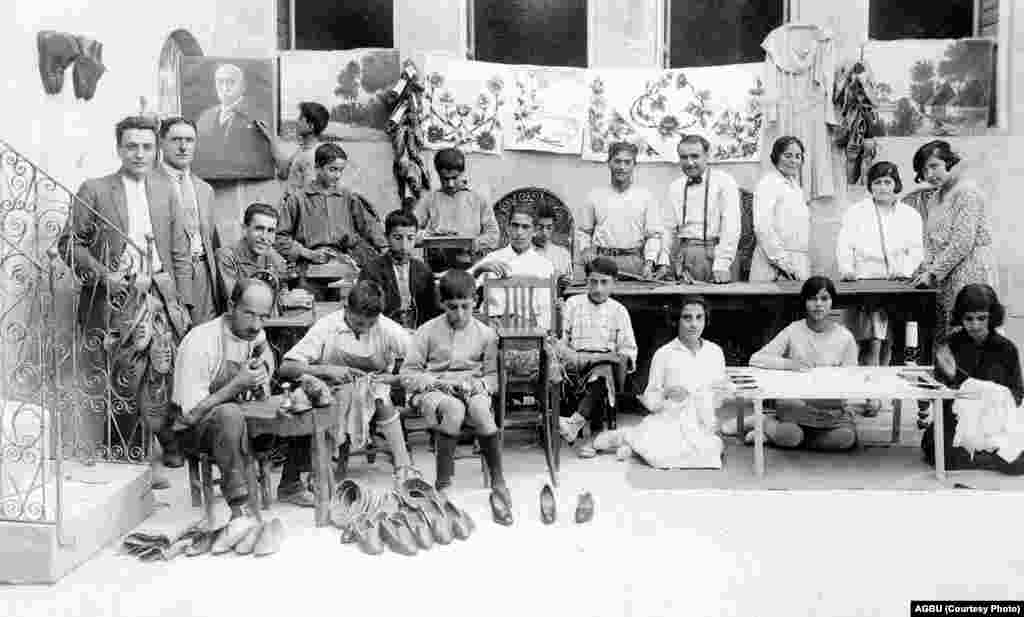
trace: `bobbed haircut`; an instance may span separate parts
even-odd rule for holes
[[[243,225],[247,226],[251,224],[253,218],[257,215],[262,215],[270,217],[277,221],[279,220],[279,213],[273,206],[263,203],[257,202],[249,205],[246,209],[243,216]]]
[[[451,171],[464,172],[466,168],[465,156],[461,151],[456,148],[445,148],[437,152],[434,157],[434,165],[436,170],[439,174],[443,171]]]
[[[588,276],[592,273],[596,273],[612,277],[613,279],[617,277],[619,270],[617,263],[609,257],[605,256],[598,256],[591,260],[585,264],[585,275]]]
[[[472,275],[463,270],[448,270],[441,278],[439,282],[439,293],[441,302],[452,300],[475,300],[476,283]]]
[[[1000,302],[994,289],[986,284],[968,284],[959,291],[956,297],[951,317],[952,325],[960,325],[966,313],[975,312],[989,312],[989,326],[993,329],[1002,326],[1005,320],[1005,308]]]
[[[814,297],[823,289],[827,291],[834,302],[837,297],[837,292],[833,282],[829,277],[817,275],[809,278],[804,282],[801,288],[800,295],[801,301],[805,302]]]
[[[873,164],[869,169],[867,175],[867,185],[870,192],[871,184],[880,178],[887,177],[892,178],[895,184],[895,193],[900,194],[903,190],[903,186],[897,165],[884,160]]]
[[[391,212],[385,217],[385,230],[386,234],[390,234],[393,229],[400,227],[410,227],[414,229],[418,229],[418,221],[413,213],[399,209]]]
[[[915,172],[915,182],[919,183],[924,181],[924,168],[928,160],[933,157],[939,158],[945,163],[947,171],[950,170],[960,162],[960,157],[954,153],[951,146],[947,141],[941,140],[933,140],[920,147],[915,153],[913,159],[913,168]]]
[[[703,295],[693,294],[683,295],[680,301],[680,305],[679,318],[682,319],[682,312],[687,306],[698,305],[702,307],[705,318],[705,325],[710,324],[711,312],[711,307],[708,301]]]
[[[770,159],[773,165],[777,165],[783,154],[790,145],[795,144],[799,147],[802,153],[806,154],[806,149],[803,143],[798,137],[792,136],[782,136],[775,140],[773,144]]]
[[[339,159],[348,161],[348,156],[344,149],[335,143],[326,143],[317,147],[315,154],[315,165],[319,168],[328,165],[334,161]]]
[[[301,102],[299,105],[299,115],[309,123],[315,135],[320,135],[327,127],[329,120],[329,111],[322,105],[315,102]]]
[[[378,283],[368,280],[364,280],[356,283],[349,293],[346,305],[349,311],[369,318],[378,317],[384,310],[384,292]]]

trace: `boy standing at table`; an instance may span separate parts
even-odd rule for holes
[[[592,429],[601,430],[602,416],[594,411],[602,409],[605,403],[614,409],[617,394],[624,386],[625,376],[635,370],[638,351],[629,314],[623,305],[610,297],[618,271],[616,262],[607,257],[597,257],[585,265],[588,293],[574,296],[566,301],[563,322],[563,334],[559,351],[560,358],[576,391],[578,402],[576,411],[568,418],[560,418],[560,432],[567,442],[573,443],[582,428],[589,422]],[[590,458],[597,455],[591,440],[586,440],[577,447],[577,454],[582,458]]]
[[[474,429],[490,475],[492,490],[490,500],[494,521],[507,526],[513,522],[510,495],[503,473],[498,429],[492,409],[492,397],[497,389],[497,333],[473,316],[476,286],[472,275],[460,270],[450,270],[441,278],[439,289],[444,314],[429,321],[417,330],[402,372],[407,389],[412,395],[412,404],[416,405],[437,432],[435,489],[444,492],[451,486],[454,470],[455,450],[463,422],[468,420]]]

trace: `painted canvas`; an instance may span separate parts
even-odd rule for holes
[[[920,137],[982,134],[989,125],[991,107],[995,93],[995,42],[989,39],[939,39],[928,40],[870,41],[863,46],[863,58],[873,72],[877,83],[879,120],[876,134],[888,136],[916,136]]]
[[[759,97],[762,92],[762,63],[743,64],[671,70],[595,69],[587,72],[588,96],[582,158],[595,161],[606,161],[608,145],[616,141],[631,141],[640,147],[639,162],[678,162],[676,147],[681,134],[701,134],[711,142],[711,161],[755,161],[759,159],[762,118]]]
[[[398,80],[401,68],[398,49],[363,48],[343,51],[312,51],[282,52],[280,58],[281,102],[280,135],[287,140],[295,140],[295,125],[298,114],[298,105],[302,102],[318,102],[330,111],[330,122],[325,132],[328,136],[346,141],[382,141],[387,139],[384,129],[390,113],[384,95]]]
[[[260,121],[272,129],[275,116],[275,100],[276,67],[274,59],[253,59],[210,57],[183,57],[180,64],[181,101],[182,115],[197,124],[198,142],[193,168],[195,174],[208,179],[260,179],[274,177],[274,162],[268,141],[257,127],[255,122]]]
[[[511,66],[511,87],[502,120],[504,148],[511,150],[528,150],[579,155],[582,147],[582,127],[585,116],[586,94],[586,74],[584,69],[563,67]]]
[[[428,148],[439,149],[455,146],[467,152],[499,154],[502,148],[503,130],[502,118],[512,81],[511,67],[503,64],[467,61],[441,55],[427,55],[422,68],[426,76],[422,115],[422,122]]]

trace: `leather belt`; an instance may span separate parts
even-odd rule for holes
[[[697,238],[677,237],[678,241],[683,245],[698,246],[717,246],[719,239],[718,237],[712,237],[705,239]]]
[[[598,255],[615,257],[626,256],[637,256],[642,255],[642,249],[638,248],[626,249],[602,247],[596,247],[596,251]]]

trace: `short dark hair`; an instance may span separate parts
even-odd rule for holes
[[[536,219],[538,218],[536,209],[532,204],[519,203],[512,207],[509,213],[508,222],[511,223],[512,218],[517,214],[523,214],[529,216],[532,224],[536,225]]]
[[[197,128],[195,122],[180,116],[174,116],[163,119],[160,123],[158,135],[160,139],[165,139],[167,134],[172,127],[178,124],[185,124],[189,126],[198,134]]]
[[[450,269],[441,278],[439,282],[439,293],[441,302],[452,300],[475,300],[476,284],[475,280],[472,275],[463,270]]]
[[[342,147],[333,142],[323,144],[317,147],[315,151],[315,163],[316,167],[323,167],[338,159],[348,161],[348,155]]]
[[[951,326],[961,325],[965,315],[970,312],[989,312],[989,327],[993,329],[1002,326],[1005,320],[1005,308],[999,301],[996,292],[989,284],[968,284],[961,289],[956,296],[951,317]]]
[[[814,297],[823,289],[827,290],[833,302],[837,297],[837,292],[834,284],[832,280],[825,276],[817,275],[809,277],[802,285],[800,293],[800,298],[803,303]]]
[[[401,227],[411,227],[416,230],[420,227],[417,219],[413,213],[405,211],[400,208],[389,213],[385,219],[385,230],[386,234],[390,234],[394,228]]]
[[[705,320],[705,325],[709,324],[711,315],[711,305],[703,295],[691,294],[683,296],[680,301],[680,319],[684,308],[689,305],[700,305],[703,309]]]
[[[681,137],[677,145],[677,151],[683,144],[699,144],[702,148],[705,154],[709,153],[711,145],[707,139],[698,134],[683,134]]]
[[[770,159],[773,165],[777,165],[782,155],[791,144],[795,144],[798,145],[802,153],[806,154],[806,149],[803,143],[798,137],[792,136],[782,136],[775,140],[773,144],[772,150],[770,155]]]
[[[327,109],[319,103],[313,102],[299,102],[299,116],[304,119],[310,124],[314,134],[319,135],[325,130],[329,122],[330,115]]]
[[[445,148],[437,152],[434,157],[434,164],[436,171],[440,174],[442,170],[464,172],[466,168],[465,156],[461,151],[456,148]]]
[[[913,168],[915,172],[915,182],[919,183],[924,181],[924,168],[928,160],[933,157],[939,158],[945,162],[947,171],[951,169],[960,162],[961,158],[954,153],[950,144],[943,140],[933,140],[920,147],[915,153],[913,159]]]
[[[608,159],[609,163],[618,153],[625,151],[631,154],[635,162],[638,157],[639,151],[638,146],[634,143],[622,141],[614,142],[609,146],[608,153]]]
[[[377,282],[369,280],[364,280],[356,283],[350,291],[347,300],[347,309],[352,312],[367,317],[377,317],[383,312],[384,306],[384,293],[381,287]]]
[[[584,268],[586,277],[593,273],[601,274],[615,278],[618,276],[619,270],[617,263],[609,257],[605,256],[598,256],[586,263]]]
[[[873,164],[869,169],[867,175],[867,186],[870,193],[870,188],[873,182],[884,177],[889,177],[895,182],[895,193],[899,194],[903,191],[903,187],[898,168],[895,164],[887,161],[881,161]]]
[[[115,125],[115,136],[117,145],[120,147],[123,134],[129,130],[148,130],[153,132],[155,139],[159,137],[159,128],[156,120],[145,116],[130,116],[124,118]]]
[[[557,221],[558,217],[557,213],[554,207],[546,201],[541,201],[536,208],[535,219],[541,219],[548,218]]]
[[[230,295],[230,301],[233,306],[237,306],[248,290],[254,286],[261,286],[266,287],[273,297],[274,291],[270,284],[263,280],[256,278],[244,277],[237,280]]]
[[[249,205],[246,209],[243,215],[243,225],[247,226],[251,224],[253,217],[257,215],[264,215],[272,218],[276,221],[279,221],[279,213],[274,207],[268,204],[256,202]]]

